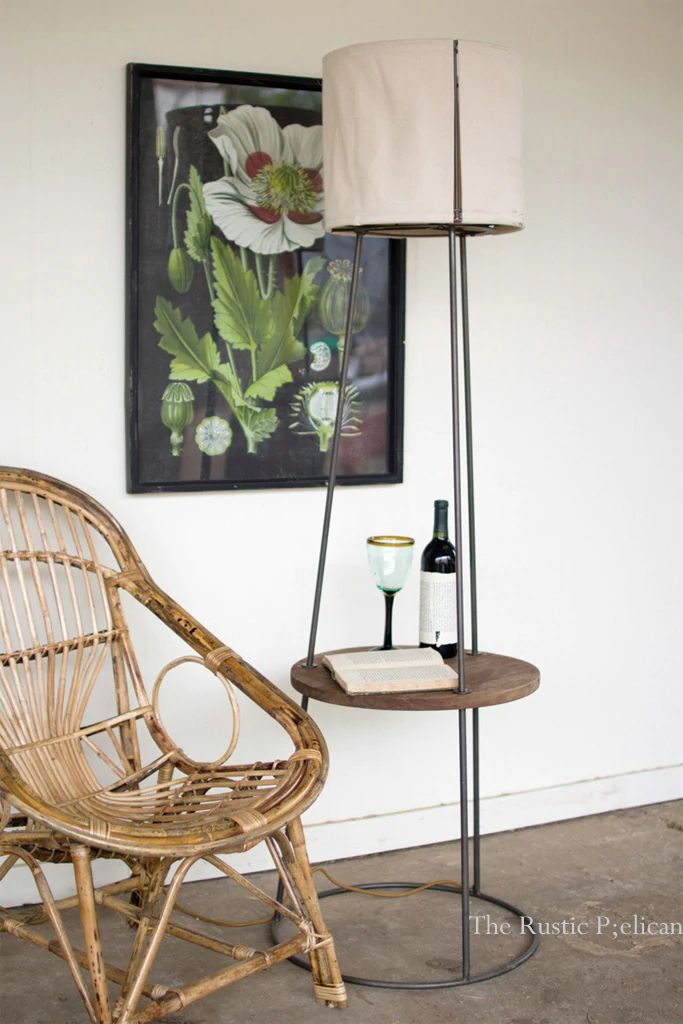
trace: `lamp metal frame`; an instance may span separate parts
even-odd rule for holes
[[[510,972],[531,958],[540,946],[540,935],[532,917],[508,901],[484,893],[481,888],[480,747],[479,710],[472,708],[472,870],[470,874],[469,839],[469,797],[467,709],[458,709],[458,749],[460,828],[460,885],[436,884],[429,889],[460,895],[461,974],[458,978],[430,981],[394,981],[343,974],[345,982],[368,987],[417,990],[457,987],[488,980]],[[463,490],[466,490],[469,569],[470,631],[471,655],[479,654],[472,406],[467,257],[467,236],[481,233],[462,225],[448,225],[452,431],[454,530],[456,561],[456,595],[458,692],[468,693],[465,660],[465,614],[463,536]],[[341,439],[343,396],[347,381],[352,339],[351,333],[364,235],[374,233],[372,228],[353,228],[356,237],[353,266],[345,329],[346,340],[341,368],[338,403],[333,438],[306,666],[314,667],[316,642]],[[530,940],[523,952],[498,967],[478,973],[472,973],[470,942],[470,903],[472,899],[495,905],[518,917]],[[378,882],[355,886],[364,890],[417,889],[423,884],[416,882]],[[319,892],[320,899],[349,892],[340,886]],[[462,429],[464,410],[465,480],[463,484]],[[303,968],[309,968],[305,958],[291,957],[292,961]],[[460,344],[459,319],[462,325],[462,372],[460,366]],[[304,710],[308,708],[309,698],[305,694],[300,701]],[[272,932],[277,933],[280,918],[276,914]]]

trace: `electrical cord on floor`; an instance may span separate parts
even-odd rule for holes
[[[368,897],[387,899],[399,899],[417,895],[431,888],[441,885],[448,885],[460,891],[460,883],[445,879],[437,879],[424,883],[417,887],[402,891],[398,893],[386,893],[375,890],[363,888],[342,882],[330,873],[324,866],[312,867],[312,874],[320,873],[334,886],[345,891]],[[209,917],[186,907],[177,901],[174,908],[182,914],[193,918],[204,923],[221,927],[247,927],[268,924],[274,919],[275,913],[271,914],[266,917],[244,921],[232,921]]]
[[[397,893],[386,893],[375,890],[358,887],[339,881],[324,867],[319,866],[312,868],[312,873],[320,873],[337,888],[365,896],[387,899],[399,899],[416,895],[436,886],[445,885],[460,889],[460,883],[445,879],[434,879],[415,888],[411,888]]]
[[[201,922],[222,927],[247,927],[261,925],[270,923],[274,918],[274,913],[262,918],[243,921],[236,921],[224,920],[207,916],[196,911],[186,907],[177,900],[174,909],[180,913]]]

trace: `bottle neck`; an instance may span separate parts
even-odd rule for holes
[[[439,539],[448,539],[448,505],[443,506],[435,506],[434,513],[434,524],[433,537]]]

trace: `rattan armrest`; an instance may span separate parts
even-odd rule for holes
[[[167,594],[157,586],[141,564],[139,570],[119,574],[108,581],[108,585],[122,588],[147,608],[187,643],[214,671],[219,669],[245,694],[281,725],[292,739],[296,751],[318,751],[321,759],[307,758],[305,762],[306,789],[310,789],[310,801],[315,798],[326,778],[328,767],[328,753],[326,744],[319,729],[311,717],[282,691],[222,642]]]

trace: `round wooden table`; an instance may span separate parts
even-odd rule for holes
[[[302,696],[302,704],[305,709],[310,699],[353,708],[413,711],[455,710],[459,711],[459,728],[465,729],[465,712],[471,711],[473,738],[472,758],[473,762],[473,884],[470,884],[469,869],[461,875],[461,885],[435,884],[433,889],[462,896],[466,886],[469,897],[495,905],[519,917],[530,940],[526,948],[513,958],[493,969],[472,973],[464,962],[462,977],[433,981],[391,981],[344,974],[345,981],[363,986],[402,989],[432,989],[461,986],[489,979],[511,971],[526,961],[536,952],[540,941],[538,931],[529,915],[507,901],[484,893],[481,887],[480,837],[479,742],[479,709],[508,703],[532,694],[540,685],[540,672],[533,664],[509,656],[484,652],[465,655],[465,691],[444,690],[348,695],[333,679],[328,669],[320,663],[324,653],[349,653],[371,649],[359,647],[316,654],[313,667],[306,667],[306,659],[298,660],[291,668],[291,684]],[[383,890],[421,888],[422,882],[384,882],[366,883],[355,888]],[[335,886],[320,893],[320,898],[342,895],[349,890]],[[294,963],[308,969],[306,958],[292,957]],[[465,777],[466,766],[460,758],[461,788]],[[280,920],[276,914],[272,932],[276,938]],[[457,658],[446,661],[457,672]]]
[[[359,647],[316,654],[314,668],[306,667],[306,658],[296,662],[291,669],[292,687],[306,698],[344,706],[374,709],[415,711],[426,710],[470,709],[503,704],[522,698],[534,692],[540,684],[540,671],[530,663],[504,655],[481,652],[476,655],[466,654],[465,678],[468,690],[463,693],[452,690],[415,691],[399,693],[367,694],[349,695],[335,682],[327,668],[320,663],[324,654],[357,652],[370,649]],[[457,657],[444,662],[457,672]]]

